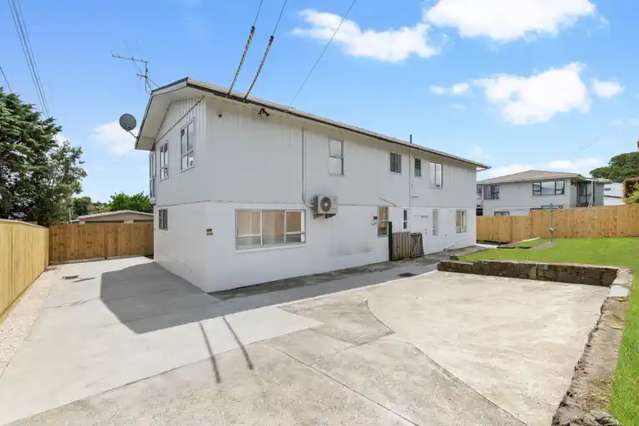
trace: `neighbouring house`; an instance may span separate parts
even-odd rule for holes
[[[120,210],[118,211],[114,211],[80,216],[71,222],[83,224],[90,223],[128,223],[153,222],[154,215],[152,213],[148,213],[130,210]]]
[[[423,233],[424,252],[436,252],[446,248],[471,246],[475,243],[475,214],[474,195],[477,171],[487,166],[452,155],[266,101],[236,93],[229,94],[225,88],[185,78],[157,89],[151,93],[135,146],[139,150],[149,151],[150,189],[155,211],[154,258],[157,263],[206,291],[220,290],[385,261],[389,258],[388,229]]]
[[[607,180],[588,178],[576,173],[557,172],[536,170],[529,170],[523,172],[482,180],[477,183],[478,202],[477,209],[487,216],[510,215],[527,215],[532,209],[552,209],[599,206],[604,204],[604,184],[609,183]]]
[[[623,183],[618,183],[613,182],[604,184],[604,205],[620,205],[624,204]]]

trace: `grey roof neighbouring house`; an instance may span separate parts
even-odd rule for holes
[[[120,210],[118,211],[114,211],[80,216],[75,220],[71,222],[75,223],[110,222],[117,222],[127,223],[136,222],[152,222],[154,218],[154,214],[131,210]]]
[[[506,183],[523,182],[540,181],[562,179],[573,179],[585,181],[593,180],[591,178],[585,177],[577,173],[559,172],[536,170],[529,170],[527,171],[521,172],[503,176],[483,180],[476,182],[479,184],[497,184]]]

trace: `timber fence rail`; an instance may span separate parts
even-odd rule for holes
[[[5,312],[32,283],[36,280],[49,264],[49,232],[47,228],[22,222],[0,219],[0,319],[4,316]]]
[[[528,216],[477,216],[477,240],[504,243],[515,242],[537,237],[544,238],[570,238],[625,237],[639,236],[639,204],[628,204],[630,205],[606,206],[586,208],[543,210],[532,210]]]

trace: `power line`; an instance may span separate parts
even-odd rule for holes
[[[269,38],[269,40],[261,60],[257,70],[251,83],[248,89],[245,94],[244,99],[245,100],[247,99],[255,84],[261,72],[272,45],[278,28],[281,20],[283,16],[284,11],[287,4],[287,0],[284,0],[281,8],[276,22],[273,30]]]
[[[36,59],[31,45],[27,27],[25,22],[20,4],[14,0],[8,0],[8,3],[13,21],[17,31],[19,40],[27,63],[31,78],[33,82],[43,111],[45,115],[50,116],[50,112],[47,99],[41,80]]]
[[[258,6],[257,11],[248,35],[242,55],[234,76],[231,84],[228,91],[227,96],[230,96],[231,93],[239,75],[241,68],[245,60],[247,54],[256,29],[256,25],[260,12],[264,0],[260,0]]]
[[[298,89],[292,99],[289,105],[293,104],[303,89],[313,73],[329,47],[338,32],[354,6],[357,0],[353,0],[350,5],[346,12],[342,17],[338,25],[333,33],[325,45],[320,54],[312,66]]]
[[[9,92],[13,92],[13,91],[10,84],[8,79],[2,67],[0,65],[0,73],[1,73],[7,87],[9,91]]]

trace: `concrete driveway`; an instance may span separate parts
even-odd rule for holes
[[[607,294],[606,288],[435,272],[399,279],[398,275],[428,272],[433,266],[426,261],[399,263],[272,284],[262,287],[208,295],[143,258],[64,265],[53,271],[55,281],[42,311],[31,332],[0,377],[0,422],[26,423],[107,424],[136,423],[283,424],[548,424],[572,377],[572,372]]]

